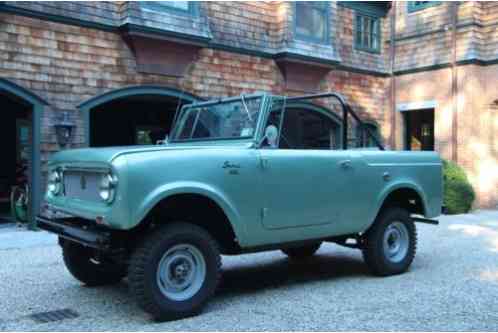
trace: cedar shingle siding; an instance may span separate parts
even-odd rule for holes
[[[313,84],[313,91],[335,90],[344,94],[356,110],[366,119],[378,125],[383,141],[394,148],[404,149],[404,124],[399,105],[415,105],[435,102],[435,148],[446,158],[453,158],[455,150],[458,162],[464,166],[478,193],[478,207],[495,207],[498,202],[498,135],[496,106],[498,69],[498,2],[460,2],[457,11],[456,68],[451,67],[453,53],[451,3],[441,3],[410,12],[406,2],[358,3],[353,5],[339,2],[328,2],[328,40],[323,43],[295,38],[296,5],[282,1],[260,2],[199,2],[192,14],[143,7],[139,2],[4,2],[0,4],[0,78],[11,81],[46,100],[49,105],[44,108],[41,127],[41,158],[43,175],[49,155],[61,149],[57,143],[53,124],[62,112],[68,112],[76,127],[71,147],[87,146],[88,120],[77,106],[89,99],[120,88],[131,86],[164,86],[204,98],[234,95],[258,91],[292,95],[307,92],[286,81],[294,78],[288,71],[298,67],[301,71],[320,72]],[[195,57],[184,69],[180,76],[167,75],[168,67],[156,73],[143,72],[137,64],[137,45],[158,45],[162,43],[189,52],[194,52]],[[380,46],[378,54],[355,47],[355,16],[361,12],[380,18]],[[458,113],[457,137],[453,137],[452,116],[455,109]],[[394,61],[394,79],[391,78],[391,45],[395,44]],[[391,13],[396,10],[394,41],[391,33]],[[452,80],[457,80],[457,96],[452,95]],[[150,51],[143,58],[159,62]],[[395,92],[394,110],[390,99]]]

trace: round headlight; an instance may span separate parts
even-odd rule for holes
[[[51,194],[55,195],[59,195],[62,191],[62,177],[59,171],[58,170],[54,170],[49,174],[48,181],[48,190]]]
[[[104,174],[102,177],[99,188],[99,194],[102,200],[107,202],[111,202],[114,198],[115,192],[115,188],[117,184],[117,178],[110,174]]]

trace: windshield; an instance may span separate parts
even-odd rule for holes
[[[177,141],[200,140],[237,139],[252,138],[256,130],[257,122],[261,106],[262,96],[255,97],[242,97],[235,100],[223,101],[205,106],[186,106],[182,111],[173,131],[172,140]]]

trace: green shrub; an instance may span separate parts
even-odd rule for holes
[[[475,193],[473,188],[468,179],[464,170],[454,162],[443,160],[443,175],[444,197],[444,204],[446,207],[448,214],[460,214],[469,212],[475,199]]]

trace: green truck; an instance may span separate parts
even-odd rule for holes
[[[58,234],[65,264],[74,277],[89,286],[117,283],[127,276],[130,291],[140,306],[158,320],[176,319],[198,313],[215,292],[221,278],[221,255],[234,255],[267,250],[280,250],[292,260],[299,260],[313,255],[324,241],[362,250],[366,264],[374,274],[383,276],[402,273],[408,269],[415,255],[417,238],[414,222],[438,224],[434,218],[441,214],[442,202],[442,162],[436,152],[387,151],[339,93],[333,93],[288,97],[259,93],[184,105],[176,116],[169,136],[156,145],[66,150],[53,155],[49,162],[48,183],[43,214],[37,217],[37,227]],[[374,147],[349,146],[352,120],[359,126],[363,143],[370,142]],[[324,100],[332,101],[339,112],[324,107]]]

